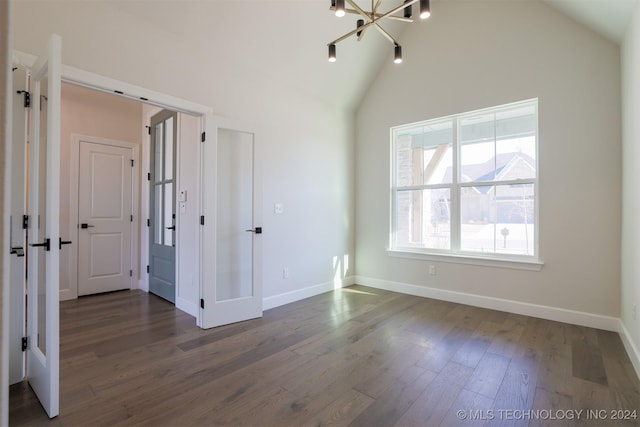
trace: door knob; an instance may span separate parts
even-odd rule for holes
[[[23,257],[25,256],[24,249],[23,247],[11,247],[10,254],[14,254],[18,257]]]
[[[89,228],[94,227],[94,225],[90,225],[86,223],[82,223],[81,225],[80,223],[80,228],[85,229]]]
[[[72,244],[72,241],[63,241],[62,238],[59,238],[59,249],[61,250],[63,245]]]
[[[30,244],[31,247],[44,247],[46,251],[50,251],[50,239],[48,238],[46,238],[44,242],[40,243],[38,243]]]
[[[244,230],[247,232],[252,232],[256,234],[262,234],[262,227],[255,227],[254,229],[250,229]]]
[[[166,227],[166,229],[171,230],[175,230],[175,226],[169,226],[171,227]]]

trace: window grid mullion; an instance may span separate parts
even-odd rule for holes
[[[461,221],[460,209],[461,203],[460,199],[461,195],[459,184],[460,180],[459,170],[460,158],[459,127],[460,120],[456,116],[452,127],[453,131],[452,143],[453,145],[452,153],[453,157],[452,162],[452,178],[451,201],[451,210],[450,227],[451,239],[450,243],[451,247],[451,251],[456,252],[460,251]]]
[[[467,187],[490,186],[495,186],[518,185],[523,185],[536,184],[536,178],[532,178],[528,179],[506,180],[482,181],[471,181],[462,183],[458,183],[459,187]]]

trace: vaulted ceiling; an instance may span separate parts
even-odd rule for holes
[[[620,44],[622,40],[632,12],[637,0],[544,0],[549,4],[556,8],[575,20],[584,24],[614,42]]]
[[[188,49],[204,52],[213,63],[237,69],[241,67],[261,83],[291,88],[299,93],[318,98],[340,109],[352,110],[356,108],[383,64],[393,60],[393,45],[372,28],[359,43],[352,37],[338,44],[338,62],[332,63],[327,62],[327,44],[333,40],[354,28],[357,17],[353,14],[339,20],[329,9],[330,0],[203,0],[199,1],[101,0],[70,2],[63,0],[33,0],[28,2],[14,2],[14,14],[27,23],[35,7],[38,22],[27,29],[14,25],[14,31],[19,35],[24,31],[36,31],[42,41],[52,32],[61,33],[65,45],[80,55],[92,55],[96,46],[86,46],[78,32],[84,28],[100,28],[103,14],[113,15],[113,21],[139,22],[141,31],[151,26],[176,39]],[[633,8],[638,0],[527,0],[541,1],[617,44],[621,42]],[[384,22],[384,28],[401,41],[406,24]],[[75,31],[59,22],[68,22],[68,8],[73,8],[78,20],[85,23]],[[19,44],[29,37],[14,37],[16,48],[35,53],[39,47]],[[433,19],[437,19],[438,4],[463,0],[432,0]],[[397,5],[399,0],[382,0],[381,10],[386,11]],[[371,0],[354,0],[364,8],[371,8]],[[405,51],[405,58],[409,60],[409,53]],[[428,25],[428,22],[410,25]]]

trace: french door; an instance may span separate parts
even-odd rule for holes
[[[27,320],[27,379],[49,417],[57,417],[59,409],[59,256],[64,244],[70,243],[62,239],[59,232],[60,188],[60,103],[61,81],[61,38],[54,34],[50,40],[45,54],[38,58],[31,71],[31,93],[29,183],[28,253]]]
[[[9,325],[9,383],[13,384],[23,381],[25,374],[25,363],[24,352],[22,348],[22,339],[26,334],[25,328],[26,290],[25,270],[26,266],[26,232],[24,224],[24,215],[26,215],[26,172],[25,168],[27,151],[27,108],[24,103],[29,91],[27,69],[19,64],[14,64],[12,77],[13,83],[11,167],[11,174],[10,239],[10,275],[9,304],[10,308]]]
[[[175,280],[176,274],[176,220],[175,216],[176,196],[176,165],[177,127],[177,113],[168,110],[164,110],[152,117],[151,122],[151,139],[150,193],[149,274],[149,291],[175,304],[176,294]]]
[[[203,144],[202,163],[203,209],[201,243],[201,263],[202,273],[200,310],[198,318],[199,327],[209,328],[262,316],[261,255],[262,242],[261,211],[261,189],[259,183],[258,159],[255,132],[245,125],[208,116],[207,134],[211,135]]]

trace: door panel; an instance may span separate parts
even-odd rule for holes
[[[224,301],[253,296],[252,266],[253,262],[253,233],[245,231],[253,227],[253,134],[223,129],[218,129],[218,157],[217,161],[218,179],[217,194],[218,198],[216,222],[216,301]]]
[[[15,64],[13,70],[13,97],[12,112],[13,124],[12,128],[11,193],[10,232],[10,246],[11,254],[9,267],[10,271],[10,287],[9,292],[10,306],[9,329],[10,333],[9,358],[9,383],[14,384],[23,380],[25,375],[25,366],[24,353],[21,347],[21,340],[26,334],[25,304],[26,300],[25,262],[26,258],[26,235],[23,226],[23,217],[26,213],[26,181],[27,129],[27,117],[23,91],[29,91],[26,68]]]
[[[199,327],[208,328],[241,321],[262,316],[261,255],[261,241],[260,192],[257,148],[254,131],[246,126],[208,116],[207,120],[213,123],[207,127],[207,133],[214,136],[203,144],[203,207],[205,223],[202,229],[202,254],[201,307],[198,319]]]
[[[133,157],[132,149],[119,146],[104,144],[81,139],[79,145],[79,178],[78,230],[79,238],[78,271],[78,295],[85,295],[131,288],[132,278],[130,274],[131,267],[132,203],[132,170],[131,161]]]
[[[150,235],[149,250],[149,291],[175,304],[176,292],[175,281],[176,273],[175,262],[176,258],[175,251],[175,210],[176,202],[174,178],[177,140],[177,113],[164,110],[151,118],[151,143],[150,200],[150,226],[153,231]]]
[[[29,343],[27,354],[27,377],[31,386],[50,418],[58,414],[59,400],[59,252],[62,247],[59,231],[60,141],[60,80],[61,38],[55,35],[50,38],[47,54],[38,59],[32,70],[32,101],[29,179],[29,209],[28,298],[27,320]]]

